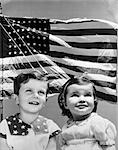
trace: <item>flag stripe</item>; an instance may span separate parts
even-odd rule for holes
[[[78,42],[78,41],[82,43],[87,42],[85,43],[89,43],[92,42],[90,43],[97,42],[116,42],[117,40],[117,36],[115,35],[109,35],[111,36],[107,35],[99,35],[95,36],[97,35],[94,35],[90,36],[92,35],[80,36],[73,36],[75,37],[71,36],[66,36],[62,35],[64,36],[58,35],[59,38],[66,39],[67,42]]]
[[[98,62],[94,63],[96,62],[92,63],[94,62],[85,61],[75,60],[67,58],[62,58],[61,62],[59,58],[57,58],[54,60],[57,64],[58,61],[58,63],[67,65],[75,67],[76,66],[88,68],[94,68],[98,69],[99,72],[99,69],[107,71],[116,71],[116,64],[112,64],[112,65],[109,63],[96,63]]]
[[[97,35],[95,34],[100,35],[117,35],[117,31],[116,31],[113,29],[105,29],[107,28],[98,29],[100,28],[96,29],[98,28],[94,29],[75,29],[71,30],[70,28],[69,31],[67,27],[67,29],[63,28],[65,29],[59,28],[61,29],[55,30],[57,29],[53,30],[53,28],[50,32],[50,34],[56,35],[60,35],[64,36],[62,35],[66,36],[64,35],[69,36],[75,36],[90,35]]]
[[[116,71],[111,71],[107,70],[109,71],[100,69],[99,70],[94,68],[90,68],[92,69],[88,68],[82,67],[78,65],[79,66],[68,65],[70,64],[66,65],[68,64],[64,64],[57,62],[55,62],[58,66],[69,69],[70,70],[78,72],[83,72],[81,73],[85,72],[99,74],[107,75],[111,77],[116,77]]]
[[[117,98],[115,94],[115,96],[107,93],[106,95],[103,91],[101,92],[97,91],[97,97],[101,100],[103,100],[103,96],[105,101],[106,100],[108,102],[114,102],[112,103],[117,102]],[[110,101],[113,99],[115,101]]]
[[[79,43],[75,42],[67,42],[70,46],[78,48],[82,48],[91,49],[93,48],[98,49],[104,49],[106,47],[108,49],[116,49],[117,47],[115,41],[114,43],[112,42],[97,42],[91,43],[93,42],[89,43],[81,43],[77,42]],[[50,42],[51,45],[56,45],[61,46],[55,42]],[[110,46],[108,46],[109,43]]]
[[[71,48],[69,49],[62,46],[57,46],[51,45],[50,48],[49,55],[51,52],[55,53],[53,52],[58,52],[62,53],[62,52],[68,55],[69,54],[81,55],[88,56],[99,56],[97,57],[102,56],[102,54],[105,54],[103,56],[109,56],[116,57],[116,55],[117,51],[113,49],[91,49],[77,48]]]
[[[80,60],[86,61],[97,62],[102,63],[102,59],[100,62],[100,58],[99,60],[98,56],[95,56],[91,57],[93,56],[84,55],[80,55],[72,54],[64,52],[59,52],[55,51],[54,53],[53,51],[48,54],[52,57],[59,58],[64,58],[64,56],[65,56],[71,59]],[[117,61],[117,58],[115,57],[110,56],[106,56],[109,61],[109,63],[114,63],[114,65]]]

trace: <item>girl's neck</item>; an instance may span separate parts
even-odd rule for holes
[[[24,113],[20,113],[19,116],[20,119],[24,122],[28,124],[30,124],[37,118],[39,114],[34,114]]]
[[[92,114],[90,113],[85,115],[74,117],[73,116],[73,121],[83,121],[87,119],[88,118],[90,118],[88,117]]]

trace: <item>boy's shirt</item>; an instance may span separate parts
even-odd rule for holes
[[[46,149],[47,146],[49,142],[49,140],[60,132],[60,128],[58,127],[56,123],[53,122],[53,121],[42,116],[38,116],[36,120],[30,125],[29,125],[24,122],[19,118],[19,114],[18,114],[11,116],[3,120],[0,124],[0,133],[2,133],[2,135],[6,135],[7,144],[12,148],[12,147],[17,150],[26,150],[26,149],[30,150],[35,150],[39,149],[41,150]]]

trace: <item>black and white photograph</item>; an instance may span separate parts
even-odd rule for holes
[[[118,150],[118,0],[0,0],[0,150]]]

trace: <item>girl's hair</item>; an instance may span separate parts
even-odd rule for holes
[[[58,97],[58,99],[59,107],[60,107],[62,111],[62,115],[65,116],[69,117],[67,118],[72,118],[72,114],[71,114],[70,110],[65,108],[66,104],[66,96],[68,91],[67,90],[68,87],[73,84],[83,85],[92,84],[93,90],[93,95],[95,100],[96,98],[96,90],[94,85],[93,82],[90,81],[87,77],[83,76],[79,77],[74,77],[70,79],[64,84],[60,93]],[[98,102],[96,101],[94,101],[94,107],[92,111],[92,112],[96,112],[97,108],[97,106]]]
[[[28,82],[30,79],[34,79],[38,80],[43,81],[48,81],[48,79],[46,75],[47,74],[41,74],[37,71],[31,71],[33,72],[26,73],[22,73],[17,76],[14,81],[14,94],[17,94],[18,96],[20,88],[22,83],[24,83],[24,84]],[[47,90],[46,95],[47,95],[49,88],[49,83],[47,82]]]

